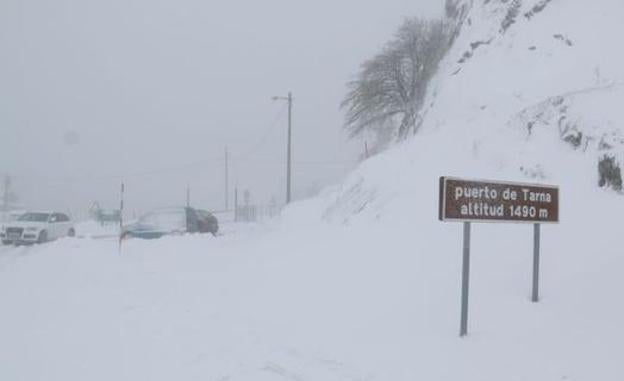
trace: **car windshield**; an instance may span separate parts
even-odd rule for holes
[[[186,212],[182,209],[174,209],[172,210],[165,210],[152,212],[141,217],[140,224],[159,230],[166,231],[184,230],[186,227]]]
[[[37,222],[47,222],[51,214],[47,213],[25,213],[18,218],[18,221]]]

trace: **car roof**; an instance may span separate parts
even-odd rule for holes
[[[68,216],[69,216],[69,213],[57,211],[41,210],[35,210],[31,211],[26,211],[20,214],[20,216],[22,215],[31,213],[36,214],[54,214],[54,213],[58,214],[62,214]]]
[[[150,210],[146,213],[158,212],[177,211],[182,211],[186,210],[186,207],[161,207],[163,208],[158,208]]]

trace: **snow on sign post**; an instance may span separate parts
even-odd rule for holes
[[[468,310],[468,294],[470,259],[470,234],[471,222],[534,223],[534,243],[532,297],[532,302],[537,302],[539,298],[539,264],[540,242],[540,223],[559,223],[559,188],[555,186],[506,182],[471,180],[448,177],[440,177],[439,221],[464,223],[463,240],[462,290],[461,307],[460,336],[465,336],[467,332]]]

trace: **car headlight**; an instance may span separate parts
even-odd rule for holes
[[[39,230],[39,228],[35,227],[28,227],[24,230],[30,232],[35,232]]]

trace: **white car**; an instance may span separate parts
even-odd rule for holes
[[[5,245],[12,244],[20,244],[41,243],[57,239],[62,237],[75,235],[75,229],[71,220],[66,214],[55,212],[28,212],[21,215],[16,221],[5,223],[0,230],[0,238]]]

